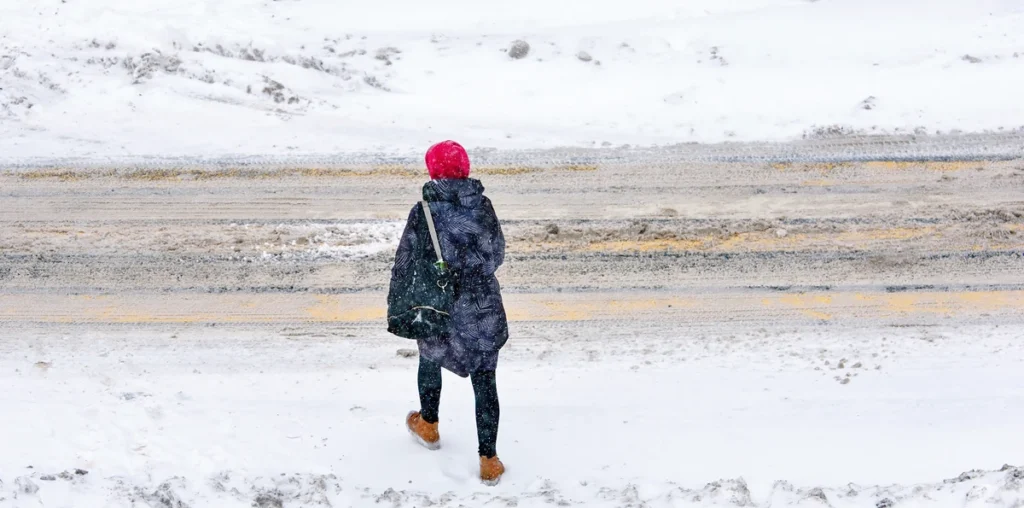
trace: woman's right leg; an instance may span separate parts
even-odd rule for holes
[[[421,405],[420,415],[425,422],[433,424],[438,422],[439,418],[438,411],[442,385],[442,376],[441,367],[437,364],[425,358],[421,355],[419,360],[418,381],[419,394]]]
[[[496,456],[496,444],[500,415],[500,409],[497,392],[495,371],[480,371],[471,374],[471,379],[475,394],[476,418],[478,437],[479,453],[480,457],[492,458]]]

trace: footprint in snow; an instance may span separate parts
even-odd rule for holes
[[[458,483],[465,483],[477,480],[476,476],[472,470],[467,468],[465,460],[457,460],[453,458],[445,460],[440,469],[441,473],[448,478]]]

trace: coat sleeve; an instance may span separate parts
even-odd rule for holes
[[[407,277],[412,267],[415,255],[415,250],[418,244],[418,232],[419,214],[420,206],[416,204],[410,212],[405,228],[399,242],[392,271],[392,283],[397,280]]]
[[[495,269],[501,266],[504,262],[506,244],[500,222],[494,210],[493,205],[488,198],[486,204],[490,215],[493,219],[493,230],[492,234],[493,248],[493,260]]]

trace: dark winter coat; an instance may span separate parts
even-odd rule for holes
[[[498,282],[494,274],[504,261],[505,240],[498,220],[489,199],[483,195],[484,188],[479,180],[467,179],[434,179],[423,186],[423,199],[429,203],[435,223],[443,257],[453,274],[455,283],[455,297],[452,313],[452,327],[447,335],[418,341],[420,355],[463,377],[475,372],[495,370],[499,350],[508,339],[508,325]],[[418,203],[411,211],[397,251],[391,282],[392,287],[403,287],[398,281],[411,276],[411,270],[415,259],[426,257],[433,260],[435,256],[422,208]]]

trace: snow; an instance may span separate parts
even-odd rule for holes
[[[458,139],[471,148],[522,149],[792,140],[807,135],[1013,130],[1021,127],[1024,110],[1024,6],[1017,0],[938,1],[832,0],[715,0],[602,2],[521,0],[501,3],[454,1],[335,2],[330,0],[209,0],[143,1],[90,0],[55,3],[7,1],[0,4],[0,159],[12,161],[60,157],[99,159],[115,157],[264,155],[273,156],[355,153],[409,154],[445,137]],[[514,61],[504,51],[518,38],[531,44],[529,57]],[[580,51],[593,56],[590,62],[577,58]]]
[[[413,443],[402,426],[406,411],[416,407],[415,360],[395,353],[409,343],[363,328],[284,327],[280,330],[221,327],[141,328],[17,328],[6,330],[0,362],[0,402],[5,414],[0,470],[0,507],[47,506],[281,506],[370,506],[547,506],[818,506],[856,507],[899,506],[1019,506],[1024,499],[1024,469],[1015,468],[1024,452],[1019,426],[1024,419],[1024,333],[1019,326],[965,326],[893,328],[675,329],[671,326],[640,330],[632,323],[578,324],[571,327],[520,325],[503,356],[498,380],[503,412],[498,449],[509,470],[499,487],[486,488],[477,481],[471,386],[447,374],[441,410],[442,449],[431,452]]]
[[[787,327],[782,324],[691,326],[643,321],[550,323],[516,322],[498,374],[503,414],[498,449],[509,470],[501,485],[487,489],[477,481],[472,396],[468,382],[446,375],[442,411],[442,450],[417,448],[402,427],[405,413],[416,406],[415,359],[401,351],[411,345],[368,326],[273,322],[264,326],[118,326],[6,324],[0,335],[0,508],[45,507],[540,506],[770,506],[899,507],[1024,506],[1024,390],[1024,327],[1008,318],[1005,324],[887,327]],[[661,147],[631,156],[666,161],[690,149],[679,143],[780,142],[801,139],[908,133],[949,149],[940,133],[1011,133],[997,148],[1019,149],[1024,112],[1024,4],[1018,0],[687,0],[478,2],[467,0],[344,2],[329,0],[71,0],[52,2],[0,1],[0,164],[18,166],[72,160],[104,165],[125,160],[274,160],[289,168],[353,153],[371,161],[411,160],[437,139],[457,138],[485,162],[492,148],[519,155],[546,149]],[[248,224],[243,215],[228,228],[264,228],[244,254],[271,260],[353,260],[377,257],[394,249],[403,223],[362,217],[356,222]],[[506,51],[519,39],[531,46],[526,58],[512,59]],[[153,235],[132,243],[145,253],[167,240]],[[99,241],[97,255],[117,250]],[[972,147],[993,147],[983,136]]]

